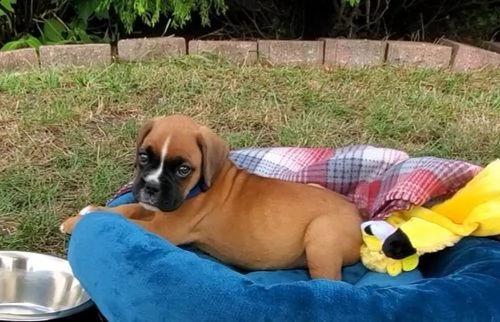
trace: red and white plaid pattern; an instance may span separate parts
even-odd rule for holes
[[[396,150],[365,145],[355,145],[337,149],[323,148],[297,148],[293,147],[273,148],[254,148],[235,150],[231,152],[230,157],[238,166],[258,175],[298,182],[319,184],[327,188],[345,195],[367,214],[369,219],[384,219],[393,211],[419,206],[451,195],[462,187],[483,168],[463,161],[429,157],[410,158],[406,153]],[[130,183],[120,189],[111,200],[130,191]]]

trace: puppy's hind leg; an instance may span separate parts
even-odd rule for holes
[[[307,264],[310,276],[314,279],[320,279],[341,280],[342,276],[342,268],[344,264],[345,248],[342,241],[336,233],[335,225],[340,224],[335,222],[335,218],[330,216],[321,216],[312,221],[307,228],[305,235],[304,242]]]

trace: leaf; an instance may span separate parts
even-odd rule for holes
[[[40,40],[35,37],[31,35],[27,35],[25,41],[30,47],[38,49],[42,44],[41,44]]]
[[[1,9],[4,9],[11,13],[15,12],[12,5],[16,3],[16,0],[0,0],[0,13],[4,11]]]
[[[31,35],[26,35],[16,40],[11,41],[4,44],[0,50],[1,51],[7,51],[30,47],[37,48],[39,47],[40,43],[36,38]]]
[[[343,1],[348,3],[351,7],[353,7],[359,4],[360,2],[360,0],[343,0]]]
[[[73,31],[74,34],[76,39],[81,41],[85,43],[91,43],[92,41],[91,39],[85,30],[86,29],[78,28],[74,28]]]
[[[109,35],[106,34],[102,37],[100,37],[96,35],[91,35],[89,36],[92,42],[99,43],[110,43],[111,41],[111,37],[110,39]]]
[[[11,41],[4,44],[0,50],[1,51],[8,51],[17,49],[22,48],[23,48],[23,42],[22,42],[19,40],[13,40],[15,41]]]
[[[69,23],[68,35],[67,39],[74,41],[86,43],[91,43],[93,42],[91,37],[90,36],[87,32],[87,22],[79,18],[77,18]]]
[[[6,51],[19,49],[29,47],[29,46],[23,38],[19,38],[21,39],[14,40],[4,44],[2,47],[1,51]]]
[[[61,42],[66,39],[63,37],[63,32],[65,32],[67,28],[66,27],[63,23],[58,20],[54,18],[50,18],[52,19],[48,19],[44,20],[43,31],[43,36],[46,41],[56,43]]]
[[[77,2],[76,7],[75,5],[78,18],[86,22],[89,20],[90,16],[96,12],[98,6],[100,1],[98,0],[81,0]]]

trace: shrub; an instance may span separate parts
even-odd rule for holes
[[[315,39],[321,37],[410,39],[431,41],[443,35],[455,39],[470,42],[476,40],[495,39],[500,32],[500,0],[73,0],[72,0],[0,0],[0,47],[4,50],[23,47],[37,47],[41,44],[100,42],[113,42],[124,36],[132,34],[140,36],[158,35],[160,26],[164,32],[176,29],[178,35],[198,36],[205,32],[225,38]]]
[[[8,41],[22,38],[32,45],[37,45],[37,40],[33,37],[29,37],[29,34],[37,30],[40,26],[36,21],[41,21],[52,13],[59,12],[64,12],[66,9],[66,0],[41,1],[32,1],[0,0],[0,46]]]
[[[108,42],[117,39],[118,30],[124,30],[127,35],[133,32],[135,24],[139,20],[147,26],[153,27],[158,23],[161,17],[166,18],[170,28],[179,29],[185,26],[191,19],[193,14],[199,14],[201,26],[206,26],[210,24],[210,15],[224,14],[226,8],[224,0],[91,0],[63,0],[43,1],[29,0],[22,3],[16,3],[16,0],[0,0],[0,46],[5,50],[23,47],[37,47],[41,44],[96,42],[103,41]],[[31,11],[32,6],[37,10]],[[96,30],[92,26],[97,26]]]
[[[447,30],[445,31],[455,37],[460,37],[460,35],[467,35],[467,41],[474,42],[479,39],[488,40],[492,40],[499,36],[500,36],[500,5],[490,4],[484,4],[486,5],[475,6],[474,8],[461,10],[455,13],[450,17],[453,19],[448,19]]]
[[[231,36],[238,36],[266,38],[307,38],[330,37],[361,38],[400,38],[418,40],[430,40],[445,35],[460,39],[470,35],[487,39],[493,38],[499,31],[500,0],[314,0],[310,1],[302,0],[287,1],[277,0],[230,0],[228,14],[222,17],[222,24],[226,33]]]
[[[220,14],[225,12],[226,8],[224,0],[169,0],[165,1],[157,0],[88,0],[85,2],[91,2],[93,10],[102,15],[108,15],[112,10],[120,20],[120,22],[128,33],[132,32],[134,24],[139,17],[147,26],[153,27],[159,20],[161,16],[169,17],[172,28],[182,28],[187,22],[191,20],[192,13],[198,13],[201,18],[201,26],[209,25],[210,21],[210,15],[213,10],[215,14]],[[84,2],[86,1],[78,0]]]

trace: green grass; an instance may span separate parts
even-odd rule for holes
[[[233,148],[255,146],[327,146],[336,147],[352,144],[371,144],[405,150],[414,156],[427,155],[463,159],[483,165],[500,155],[500,70],[465,73],[442,71],[402,69],[383,67],[353,71],[343,70],[326,71],[319,68],[294,68],[238,67],[225,62],[193,56],[140,64],[117,64],[104,69],[75,69],[0,75],[0,248],[40,251],[64,256],[66,239],[57,232],[61,219],[90,203],[102,203],[131,177],[133,147],[138,124],[155,114],[186,113],[209,125],[229,140]]]

